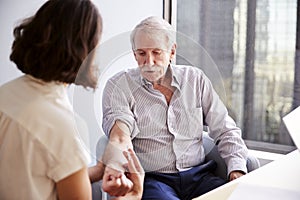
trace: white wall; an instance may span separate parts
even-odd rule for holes
[[[0,83],[1,85],[5,82],[20,75],[21,74],[12,62],[9,61],[9,57],[11,49],[11,45],[13,40],[13,29],[17,22],[24,18],[32,15],[42,4],[45,0],[31,0],[25,3],[21,0],[0,0],[0,25],[1,29],[0,34],[0,46],[1,44],[0,53],[1,70],[0,77]]]
[[[103,18],[103,33],[101,42],[97,50],[96,62],[99,66],[102,73],[100,76],[99,88],[94,93],[79,87],[70,86],[69,90],[70,98],[75,110],[86,120],[90,131],[89,136],[90,154],[93,159],[95,158],[95,148],[98,138],[103,134],[101,130],[101,117],[102,119],[101,100],[102,90],[107,79],[118,71],[128,68],[137,67],[132,54],[129,39],[130,32],[136,24],[146,17],[153,15],[162,16],[163,10],[163,0],[132,0],[128,1],[122,0],[92,0],[97,6]],[[0,76],[0,85],[20,75],[21,75],[13,63],[9,61],[10,50],[13,39],[12,31],[17,21],[34,14],[39,7],[46,1],[44,0],[31,0],[25,2],[21,0],[0,0],[0,42],[1,46],[0,51],[0,59],[1,63]]]

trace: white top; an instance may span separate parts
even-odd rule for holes
[[[202,136],[204,124],[209,127],[209,135],[218,145],[218,149],[228,168],[228,174],[234,170],[239,170],[247,172],[246,161],[248,150],[241,137],[241,131],[229,115],[226,108],[213,88],[211,83],[204,73],[196,67],[171,65],[169,69],[172,75],[172,80],[171,84],[175,89],[169,105],[168,104],[164,95],[157,90],[154,89],[152,84],[141,77],[139,68],[129,70],[125,72],[121,72],[113,77],[107,82],[103,95],[103,130],[108,135],[116,120],[122,121],[129,127],[134,148],[145,170],[166,173],[174,173],[185,170],[202,163],[205,158]]]
[[[64,85],[52,82],[50,83],[45,83],[28,75],[25,75],[10,82],[0,87],[0,192],[0,199],[57,199],[57,195],[55,187],[55,182],[57,182],[86,166],[88,162],[88,158],[84,151],[79,135],[79,131],[83,131],[82,127],[77,126],[78,122],[72,110]]]

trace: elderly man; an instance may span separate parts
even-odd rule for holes
[[[221,157],[225,160],[228,170],[228,179],[233,180],[247,173],[246,160],[248,151],[241,137],[241,132],[232,119],[228,114],[227,110],[214,90],[210,81],[200,69],[190,66],[178,66],[171,64],[176,52],[176,35],[170,24],[159,17],[149,17],[136,26],[131,35],[131,40],[133,52],[139,68],[118,73],[107,82],[103,95],[103,130],[109,137],[109,144],[105,152],[104,161],[107,165],[104,177],[103,187],[105,191],[112,191],[119,187],[121,182],[117,183],[113,178],[117,172],[125,171],[122,166],[122,158],[117,160],[118,154],[129,147],[134,149],[140,160],[145,172],[143,199],[191,199],[207,192],[225,183],[226,181],[211,174],[217,164],[212,161],[206,162],[202,141],[203,125],[209,126],[209,134],[218,146]]]

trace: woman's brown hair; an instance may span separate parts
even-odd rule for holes
[[[87,87],[95,88],[97,84],[97,78],[95,66],[91,65],[91,58],[85,60],[90,52],[98,45],[102,31],[102,19],[97,9],[90,0],[49,0],[41,7],[33,17],[26,19],[18,26],[14,30],[14,35],[15,39],[12,46],[12,51],[10,58],[23,73],[31,75],[46,82],[57,81],[67,83],[73,83]]]

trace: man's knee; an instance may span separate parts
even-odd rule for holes
[[[143,200],[166,200],[180,200],[180,199],[177,195],[175,190],[171,187],[164,183],[151,179],[149,180],[145,180],[144,185]]]

